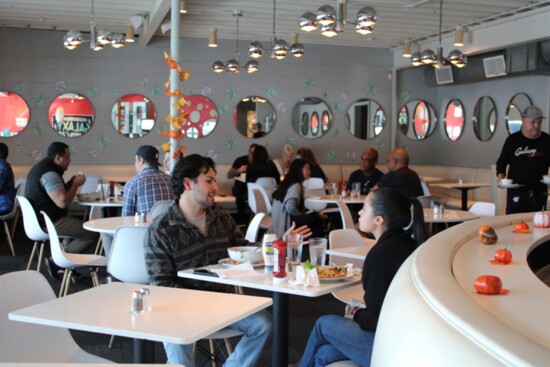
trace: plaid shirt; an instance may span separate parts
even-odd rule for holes
[[[122,212],[122,216],[133,216],[136,212],[149,214],[155,203],[159,201],[173,200],[174,197],[171,189],[170,180],[170,176],[154,167],[146,167],[129,181],[124,185],[124,200]]]

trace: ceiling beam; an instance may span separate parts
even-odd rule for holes
[[[152,8],[152,11],[150,12],[147,24],[144,28],[143,32],[140,34],[139,41],[139,46],[147,46],[153,37],[167,15],[171,8],[171,0],[157,0]]]

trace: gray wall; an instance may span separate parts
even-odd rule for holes
[[[74,150],[73,164],[132,164],[134,152],[139,145],[148,144],[159,146],[168,140],[159,133],[158,127],[169,128],[164,119],[169,111],[169,99],[162,92],[170,71],[164,62],[163,51],[169,51],[169,38],[161,37],[145,48],[134,45],[117,50],[110,48],[95,53],[83,45],[72,51],[65,50],[62,45],[63,32],[7,29],[0,29],[0,89],[17,92],[27,101],[31,110],[30,123],[23,132],[13,138],[1,138],[10,148],[10,163],[15,164],[31,164],[43,155],[50,142],[57,140],[66,142]],[[182,39],[180,65],[191,70],[191,77],[180,86],[184,94],[203,94],[212,99],[218,108],[220,119],[212,134],[201,140],[182,139],[181,143],[187,146],[189,153],[211,154],[218,163],[231,163],[236,157],[245,153],[250,142],[237,132],[233,124],[233,109],[242,97],[252,95],[265,96],[277,110],[277,120],[273,131],[266,137],[253,141],[266,146],[273,157],[278,157],[285,143],[310,146],[321,163],[346,163],[348,159],[355,163],[364,147],[376,146],[384,157],[390,146],[390,129],[386,127],[376,140],[364,141],[351,136],[344,124],[345,112],[354,100],[367,97],[375,98],[389,114],[391,94],[391,82],[388,77],[392,56],[388,50],[366,48],[306,46],[306,53],[302,58],[273,61],[264,55],[259,61],[261,70],[251,75],[242,72],[238,75],[216,74],[210,71],[211,64],[218,59],[225,61],[233,57],[235,41],[221,41],[218,49],[209,49],[204,39]],[[89,98],[95,109],[95,123],[91,130],[82,137],[70,139],[63,138],[50,128],[47,119],[48,107],[52,100],[64,92],[78,92]],[[157,108],[158,118],[154,130],[142,139],[129,139],[118,135],[110,121],[110,111],[117,98],[127,93],[138,93],[150,98]],[[330,105],[335,119],[327,135],[317,140],[302,139],[294,132],[290,120],[292,108],[297,101],[308,96],[318,96]],[[241,64],[247,61],[245,48],[249,40],[241,40]]]

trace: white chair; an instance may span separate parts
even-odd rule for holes
[[[469,212],[482,216],[495,216],[496,210],[496,206],[494,203],[490,202],[476,202],[470,207]]]
[[[13,240],[12,242],[16,222],[17,220],[17,215],[19,208],[18,200],[15,198],[12,209],[9,213],[0,216],[0,221],[2,221],[4,229],[8,243],[13,256],[15,256],[14,246],[13,245]],[[16,196],[20,194],[21,190],[21,186],[17,189]],[[8,223],[9,220],[12,220],[12,229],[9,228]]]
[[[91,220],[99,219],[103,218],[102,209],[102,207],[93,205],[94,206],[91,206],[88,219]],[[97,255],[101,254],[101,253],[103,249],[101,236],[98,240],[94,254]]]
[[[144,248],[143,244],[147,233],[147,227],[122,226],[117,228],[115,232],[111,250],[108,258],[107,269],[108,273],[123,282],[145,284],[149,283],[145,262]]]
[[[101,176],[86,176],[86,180],[84,184],[80,187],[79,193],[88,193],[97,192],[98,190],[98,185],[103,181],[103,177]],[[107,195],[108,197],[108,192]]]
[[[7,316],[10,312],[55,299],[55,295],[50,285],[43,275],[34,271],[17,271],[0,276],[0,293],[3,295],[0,300],[0,361],[11,363],[53,363],[57,364],[66,363],[91,363],[104,364],[113,362],[103,358],[90,354],[79,347],[67,329],[9,320]]]
[[[329,232],[329,248],[332,250],[340,248],[347,247],[359,246],[363,247],[365,246],[370,247],[368,250],[374,245],[374,241],[370,240],[368,245],[361,235],[357,230],[353,229],[339,229]],[[364,260],[359,260],[340,257],[329,255],[329,263],[337,262],[339,266],[348,263],[353,263],[354,267],[362,269],[363,264]]]
[[[347,205],[343,200],[339,199],[336,202],[339,208],[341,214],[343,229],[355,229],[355,225],[350,211]]]
[[[247,183],[248,193],[248,203],[251,210],[254,214],[261,213],[267,214],[263,218],[261,224],[262,228],[268,228],[272,226],[272,221],[270,216],[272,209],[271,203],[268,199],[267,194],[264,189],[260,185],[253,183]]]
[[[35,212],[30,202],[25,197],[18,195],[17,197],[21,210],[23,218],[24,229],[27,236],[30,240],[34,241],[34,243],[26,269],[29,270],[36,254],[37,256],[37,271],[40,271],[43,258],[44,246],[45,242],[49,239],[49,235],[42,230]],[[37,255],[38,244],[40,241],[40,249]]]
[[[171,200],[167,200],[163,201],[159,201],[154,204],[149,214],[149,216],[151,220],[153,219],[160,214],[161,214],[167,211],[168,207],[170,206],[173,201]]]
[[[276,182],[275,178],[271,177],[261,177],[257,179],[255,183],[265,188],[269,188],[269,189],[273,188],[277,186],[277,182]]]
[[[350,360],[344,360],[342,361],[334,362],[326,366],[327,367],[360,367],[352,361]]]
[[[423,190],[424,196],[431,196],[431,193],[424,179],[421,178],[421,185]]]
[[[425,195],[417,197],[423,208],[428,208],[426,209],[432,208],[434,203],[433,201],[433,197],[429,195],[428,196]]]
[[[263,219],[266,214],[264,213],[256,213],[252,220],[249,224],[245,235],[245,239],[248,241],[253,243],[257,241],[257,238],[261,223]]]
[[[304,188],[309,189],[323,189],[324,192],[324,182],[322,178],[313,177],[306,180],[304,180],[303,184]]]
[[[50,247],[52,258],[56,265],[65,269],[60,289],[59,296],[64,296],[68,294],[70,284],[72,280],[72,274],[75,268],[89,267],[93,285],[98,287],[99,283],[99,279],[97,275],[97,267],[107,267],[107,258],[103,256],[86,254],[78,254],[66,253],[64,252],[55,227],[48,215],[43,211],[40,212],[44,217],[49,236],[50,243]]]

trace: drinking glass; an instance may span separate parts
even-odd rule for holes
[[[330,186],[330,194],[333,198],[334,197],[338,195],[338,191],[337,184],[335,183],[331,183]]]
[[[351,196],[354,197],[359,197],[361,194],[361,183],[357,182],[352,184],[352,189]]]
[[[289,272],[294,273],[298,265],[300,265],[301,261],[300,257],[301,253],[302,241],[302,234],[289,234],[286,236],[287,248],[287,253],[289,268]]]
[[[310,238],[309,242],[310,264],[318,266],[324,266],[324,260],[326,255],[327,241],[325,238]]]

